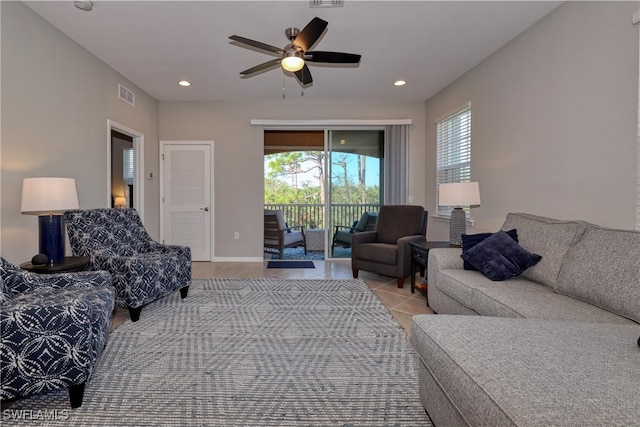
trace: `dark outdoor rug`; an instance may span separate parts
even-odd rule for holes
[[[283,259],[287,260],[325,260],[325,251],[313,251],[309,250],[306,255],[303,248],[286,248],[283,253]],[[351,249],[349,248],[335,247],[333,254],[333,258],[351,258]],[[272,253],[264,253],[264,260],[278,259],[280,255]]]
[[[269,261],[266,268],[284,268],[288,269],[295,268],[315,268],[313,261]]]
[[[4,407],[2,425],[121,426],[431,426],[419,399],[415,355],[404,331],[362,280],[207,279],[193,281],[187,299],[181,300],[178,292],[144,308],[138,323],[127,321],[111,334],[94,374],[87,384],[82,407],[71,411],[65,389],[16,401]],[[21,411],[30,411],[31,419],[12,422],[9,415]],[[43,417],[59,419],[40,422],[33,420],[39,414]]]

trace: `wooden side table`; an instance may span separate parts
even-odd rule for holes
[[[50,265],[34,265],[30,262],[21,263],[19,267],[28,271],[43,274],[76,272],[85,270],[90,261],[89,257],[79,256],[71,256],[69,257],[65,257],[63,262]]]
[[[448,242],[433,242],[428,241],[424,242],[409,242],[411,250],[411,292],[415,293],[416,286],[420,291],[424,291],[427,301],[428,306],[427,285],[425,281],[424,287],[418,286],[415,283],[415,275],[419,270],[425,279],[427,276],[427,263],[429,250],[435,248],[454,248],[460,246],[452,245]]]

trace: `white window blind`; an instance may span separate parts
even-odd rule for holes
[[[437,164],[437,182],[436,194],[438,202],[437,214],[449,217],[453,206],[439,206],[439,187],[441,183],[471,182],[471,105],[467,104],[466,106],[454,113],[436,122]],[[469,206],[463,208],[469,216]]]
[[[133,149],[123,149],[123,179],[126,184],[132,185],[134,176],[134,154]]]

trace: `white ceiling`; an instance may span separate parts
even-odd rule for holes
[[[315,15],[329,22],[328,28],[313,50],[335,51],[362,54],[358,68],[332,67],[320,64],[309,65],[315,83],[303,91],[306,99],[335,98],[425,101],[558,6],[560,1],[407,1],[369,1],[347,0],[342,8],[309,8],[309,1],[95,1],[93,11],[85,12],[78,9],[69,1],[24,2],[34,11],[159,101],[204,101],[260,99],[278,99],[282,97],[283,83],[288,98],[301,96],[301,87],[294,77],[277,68],[250,78],[241,78],[238,72],[274,58],[267,54],[232,44],[228,37],[234,34],[280,47],[289,43],[284,34],[285,28],[293,26],[302,29]],[[192,86],[185,89],[176,84],[181,79],[191,80]],[[407,86],[397,88],[392,83],[398,79],[407,80]]]

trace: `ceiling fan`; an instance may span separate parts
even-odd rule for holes
[[[279,55],[281,57],[266,62],[243,71],[239,74],[248,77],[259,72],[264,71],[279,64],[285,70],[293,73],[302,86],[306,86],[313,82],[307,63],[311,62],[341,64],[358,64],[362,55],[338,52],[308,50],[317,42],[329,23],[315,16],[301,31],[296,27],[287,28],[284,33],[291,42],[282,49],[274,46],[235,35],[229,36],[231,40],[262,50]]]

